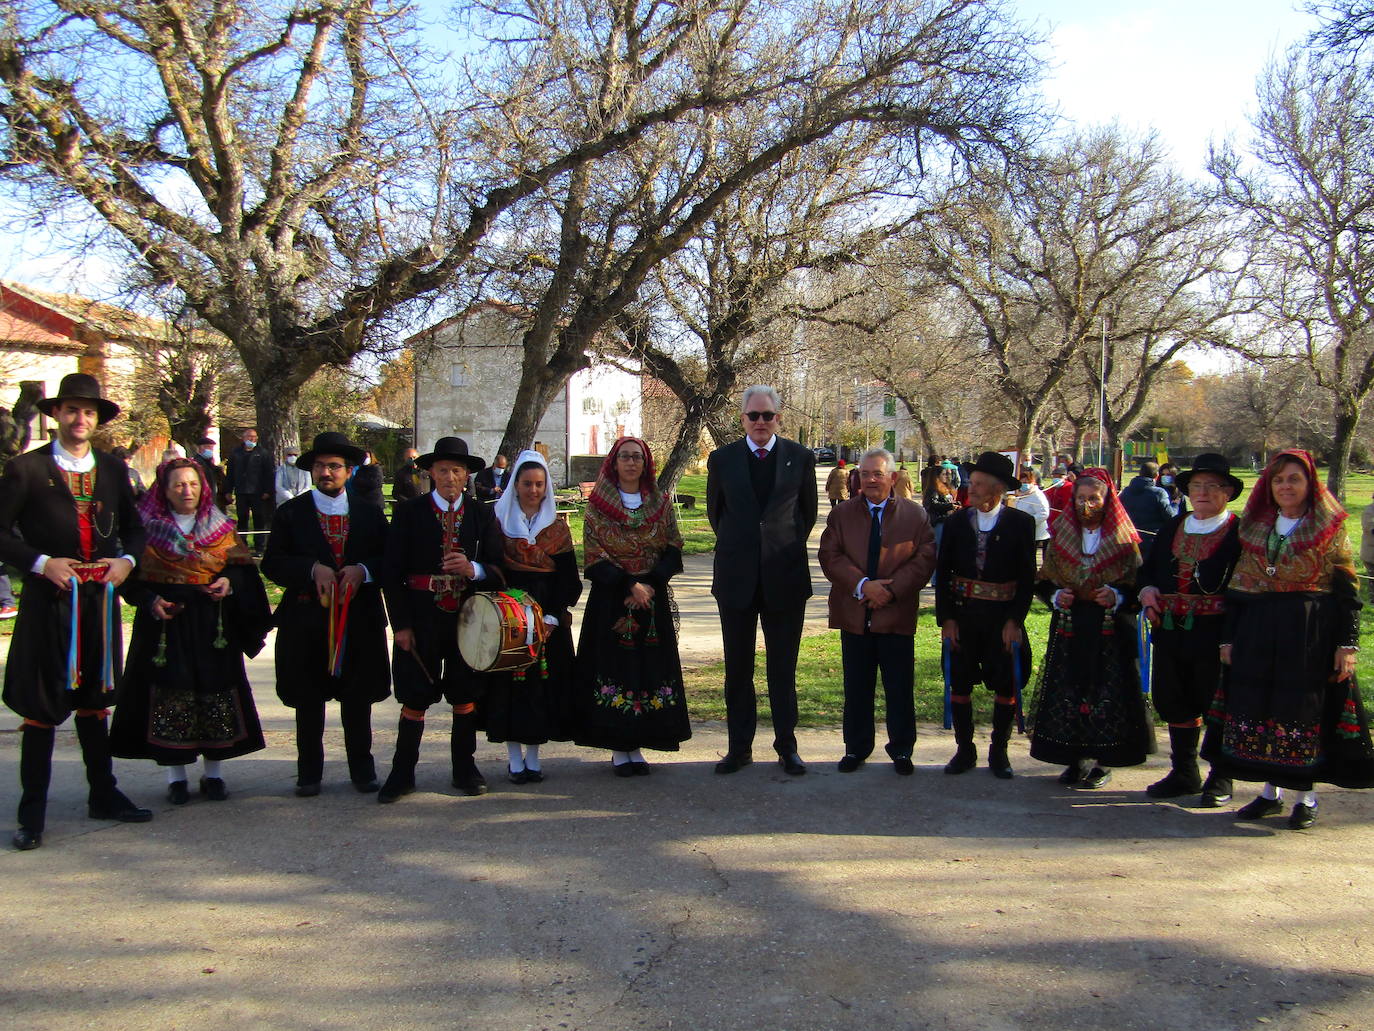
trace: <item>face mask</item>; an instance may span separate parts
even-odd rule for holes
[[[252,450],[256,445],[256,441],[251,441],[245,440],[242,445],[247,449]]]
[[[1161,475],[1160,480],[1161,484],[1166,485],[1171,485],[1174,481],[1174,477],[1171,475]]]
[[[201,456],[206,459],[212,459],[213,455],[213,449],[206,448],[200,452]]]
[[[297,460],[298,456],[294,454],[288,453],[286,456],[286,464],[294,466]]]

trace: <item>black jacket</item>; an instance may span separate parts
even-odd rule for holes
[[[266,495],[275,496],[275,466],[271,456],[260,446],[247,450],[241,445],[229,454],[223,486],[223,493],[233,495]]]
[[[982,574],[976,570],[977,529],[975,508],[961,509],[945,521],[936,564],[936,613],[938,622],[994,610],[1003,621],[1010,618],[1019,623],[1024,622],[1032,600],[1036,573],[1035,552],[1035,518],[1028,513],[1004,506],[989,537]],[[1010,604],[957,598],[953,590],[954,576],[997,583],[1016,582],[1016,593]]]

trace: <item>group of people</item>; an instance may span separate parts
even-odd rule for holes
[[[451,784],[468,796],[488,790],[475,758],[478,732],[507,747],[507,777],[517,785],[543,781],[540,746],[558,739],[608,751],[616,777],[651,774],[644,750],[675,750],[690,737],[670,582],[682,568],[682,537],[647,443],[622,437],[605,458],[586,506],[583,568],[578,569],[569,524],[556,513],[547,456],[527,449],[495,477],[493,505],[469,497],[469,480],[490,468],[454,436],[411,458],[431,489],[397,503],[389,522],[380,506],[351,499],[348,484],[366,455],[341,433],[321,433],[294,462],[312,487],[276,506],[260,568],[223,511],[202,462],[172,456],[137,504],[122,462],[91,447],[92,432],[119,412],[91,376],[72,375],[39,407],[59,425],[55,441],[9,461],[0,484],[0,559],[27,571],[5,677],[4,702],[23,719],[16,849],[42,845],[55,728],[73,715],[87,771],[89,816],[138,823],[153,816],[118,790],[113,757],[151,759],[166,768],[170,803],[189,803],[191,765],[202,762],[197,793],[214,802],[229,797],[223,762],[265,747],[243,659],[256,655],[275,626],[276,693],[296,713],[296,795],[322,792],[326,704],[337,701],[351,785],[389,804],[413,792],[427,712],[441,702],[451,707]],[[987,768],[1000,779],[1014,776],[1007,749],[1033,665],[1023,624],[1035,595],[1053,609],[1048,646],[1024,714],[1033,758],[1065,766],[1060,782],[1093,789],[1155,749],[1135,657],[1135,611],[1155,626],[1154,703],[1170,730],[1172,769],[1148,793],[1223,805],[1236,779],[1266,782],[1238,817],[1257,820],[1279,812],[1284,789],[1295,793],[1291,825],[1312,826],[1317,782],[1374,787],[1374,749],[1354,673],[1359,607],[1341,510],[1304,452],[1281,452],[1261,476],[1239,520],[1225,510],[1242,488],[1220,455],[1204,455],[1177,480],[1192,509],[1164,525],[1144,567],[1136,534],[1105,469],[1087,469],[1073,482],[1072,503],[1050,522],[1046,561],[1037,571],[1040,513],[1007,502],[1033,494],[1007,457],[987,451],[961,477],[968,504],[939,514],[895,492],[893,456],[875,448],[858,462],[859,493],[831,507],[819,546],[832,626],[840,630],[845,705],[841,773],[857,772],[875,749],[873,701],[880,672],[887,703],[887,753],[899,775],[914,772],[914,639],[920,590],[934,577],[956,749],[944,772],[958,776],[978,766],[972,693],[980,682],[995,696]],[[810,583],[807,543],[818,516],[814,454],[780,435],[783,407],[775,389],[760,385],[744,392],[740,438],[709,457],[706,514],[716,534],[712,588],[721,620],[729,745],[715,772],[733,775],[751,764],[756,730],[755,647],[761,625],[776,759],[787,775],[807,772],[797,745],[796,665]],[[515,622],[514,660],[475,669],[459,640],[475,603],[484,600]],[[382,779],[372,755],[372,706],[393,694],[401,705],[392,764]],[[122,667],[120,597],[136,607],[127,664]],[[570,617],[589,582],[575,649]],[[283,589],[272,613],[262,577]]]

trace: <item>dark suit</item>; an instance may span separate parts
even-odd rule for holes
[[[241,533],[251,530],[262,531],[269,528],[275,503],[275,465],[270,455],[260,447],[248,449],[241,445],[227,456],[227,469],[222,488],[225,495],[235,497],[238,529]],[[257,553],[262,554],[263,545],[261,536],[244,536],[244,541]]]
[[[731,754],[750,752],[758,719],[753,670],[757,629],[761,622],[765,639],[768,688],[774,728],[774,749],[781,755],[795,754],[797,710],[795,671],[807,599],[812,595],[807,544],[818,514],[813,452],[779,436],[768,458],[758,460],[747,437],[715,450],[708,460],[707,515],[716,536],[712,588],[720,613],[726,670],[724,687]]]
[[[910,758],[916,737],[914,701],[914,639],[920,590],[929,579],[935,563],[934,534],[923,508],[906,499],[889,498],[882,510],[878,550],[870,573],[869,562],[872,519],[868,500],[861,495],[832,508],[819,547],[820,564],[831,585],[829,601],[830,626],[841,630],[844,695],[843,729],[846,754],[865,760],[874,748],[874,699],[876,676],[881,668],[885,698],[888,736],[887,753],[893,757]],[[873,611],[853,594],[861,581],[867,578],[892,580],[893,601]]]
[[[377,776],[371,752],[371,704],[388,697],[390,680],[385,615],[380,582],[387,523],[379,507],[351,503],[342,565],[364,565],[372,576],[350,605],[342,675],[334,678],[328,668],[328,611],[319,601],[311,574],[316,563],[338,569],[319,521],[312,490],[277,507],[261,568],[265,577],[283,588],[283,596],[274,616],[278,629],[275,652],[277,694],[284,704],[297,710],[298,785],[320,784],[323,768],[324,707],[327,700],[338,699],[351,780],[362,785]]]
[[[49,444],[8,460],[0,477],[0,560],[24,572],[24,585],[5,670],[4,703],[27,721],[22,729],[18,822],[21,830],[40,835],[44,828],[55,728],[72,714],[87,771],[90,812],[133,809],[116,787],[104,710],[114,700],[104,678],[104,585],[81,583],[72,595],[31,570],[39,556],[84,560],[130,556],[136,561],[144,548],[144,534],[125,462],[94,449],[93,526],[89,554],[83,553],[76,503]],[[77,686],[69,690],[67,665],[73,604],[78,607],[81,662]],[[121,661],[121,624],[118,599],[112,600],[112,676],[119,676]]]

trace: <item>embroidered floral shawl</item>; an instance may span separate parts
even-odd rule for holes
[[[1075,484],[1087,478],[1097,479],[1105,486],[1106,495],[1099,547],[1093,556],[1085,556],[1082,550],[1083,532],[1076,505],[1070,501],[1053,521],[1051,538],[1041,576],[1067,589],[1092,590],[1104,585],[1132,580],[1141,561],[1138,546],[1139,537],[1120,501],[1110,475],[1104,468],[1086,469]]]
[[[599,561],[609,561],[632,575],[642,575],[651,569],[668,547],[681,549],[682,543],[671,501],[657,486],[654,463],[647,444],[637,438],[625,437],[616,441],[602,465],[585,514],[584,539],[584,566],[589,567]],[[621,446],[632,442],[638,444],[644,453],[645,461],[639,485],[643,505],[632,512],[626,509],[620,496],[620,486],[616,469],[616,459]]]

